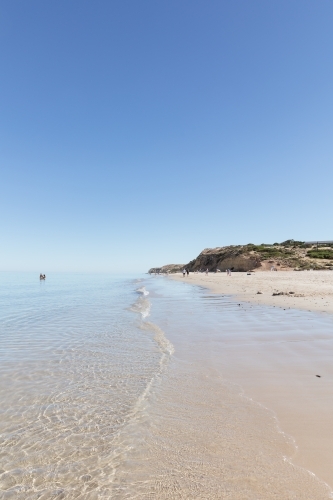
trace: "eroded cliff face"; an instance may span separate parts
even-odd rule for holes
[[[261,261],[259,257],[255,255],[247,255],[242,253],[242,247],[227,246],[229,247],[220,247],[212,249],[206,249],[201,252],[198,257],[185,266],[191,271],[202,271],[207,269],[210,271],[225,271],[230,268],[234,271],[240,271],[245,272],[260,267]]]
[[[152,268],[148,271],[150,274],[155,273],[173,273],[182,271],[185,268],[192,272],[195,271],[204,271],[207,269],[210,271],[214,271],[218,270],[223,271],[230,269],[234,271],[246,271],[254,269],[260,266],[260,258],[254,255],[242,255],[240,251],[240,247],[228,246],[230,247],[220,247],[212,249],[206,249],[201,252],[198,257],[187,264],[171,264],[160,267]]]
[[[187,264],[169,265],[158,268],[153,268],[148,272],[167,273],[178,272],[185,268],[192,272],[195,271],[208,271],[212,272],[230,270],[244,272],[252,270],[258,270],[267,271],[273,268],[280,270],[291,270],[322,269],[333,270],[333,244],[318,248],[318,246],[292,240],[288,240],[282,243],[256,245],[252,244],[211,248],[207,248],[200,253],[197,258],[191,261]]]

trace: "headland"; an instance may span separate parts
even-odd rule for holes
[[[333,245],[287,241],[281,244],[232,246],[204,250],[193,260],[186,264],[151,269],[150,273],[167,275],[169,279],[205,288],[227,301],[235,319],[234,333],[231,337],[230,344],[221,343],[227,329],[227,312],[217,329],[217,341],[214,351],[220,364],[219,373],[229,381],[242,387],[245,396],[273,411],[283,432],[295,439],[296,452],[292,459],[292,463],[314,473],[332,487],[333,479],[331,468],[332,458],[332,405],[330,396],[332,388],[333,372],[331,367],[332,345],[331,322],[333,311]],[[243,327],[243,319],[251,310],[244,337],[239,339],[239,333]],[[209,354],[207,364],[212,363],[213,354]],[[183,275],[183,268],[190,272]],[[210,314],[208,307],[206,313]]]
[[[236,245],[204,249],[197,257],[186,264],[172,264],[165,266],[150,268],[149,273],[167,274],[177,280],[186,279],[189,283],[206,287],[215,293],[228,294],[239,300],[285,308],[293,308],[314,311],[333,313],[333,242],[303,242],[290,240],[280,243],[255,245],[251,243],[246,245]],[[182,269],[187,269],[190,273],[183,278]],[[231,276],[224,272],[231,270]]]

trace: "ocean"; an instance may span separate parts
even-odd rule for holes
[[[209,499],[330,498],[330,489],[325,482],[308,470],[293,463],[291,457],[298,451],[294,439],[283,432],[274,413],[244,392],[236,365],[248,366],[234,354],[247,345],[262,346],[277,338],[286,342],[297,335],[312,336],[314,323],[320,339],[331,339],[332,320],[289,310],[284,316],[282,311],[236,303],[230,297],[214,295],[200,288],[174,282],[159,276],[48,273],[45,282],[33,273],[0,273],[0,498],[31,499],[151,499]]]

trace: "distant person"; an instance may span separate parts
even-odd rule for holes
[[[183,273],[183,277],[185,277],[186,271],[184,268],[182,272]]]
[[[208,269],[207,267],[205,274],[208,275]]]
[[[187,277],[189,274],[189,270],[187,268],[186,271]]]

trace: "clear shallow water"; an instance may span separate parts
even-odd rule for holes
[[[290,459],[298,452],[294,440],[283,432],[273,412],[249,397],[247,390],[259,385],[258,396],[276,390],[274,383],[282,386],[283,394],[275,392],[279,400],[283,401],[284,395],[291,396],[292,376],[283,378],[289,362],[297,359],[298,351],[293,352],[294,346],[303,346],[304,358],[309,360],[307,350],[318,349],[318,345],[332,353],[333,318],[294,310],[285,311],[277,308],[239,304],[227,296],[223,297],[195,287],[158,277],[151,277],[144,281],[146,289],[150,291],[151,313],[149,320],[160,327],[176,349],[167,369],[152,391],[148,409],[149,418],[145,422],[124,467],[119,470],[114,483],[114,498],[203,499],[318,499],[331,498],[330,488],[307,469],[294,464]],[[304,380],[296,377],[301,386],[293,386],[297,400],[301,387],[309,388],[318,367],[310,366]],[[329,383],[332,372],[330,365],[321,363],[322,374]],[[329,426],[327,437],[333,435]],[[321,350],[318,357],[323,360]]]
[[[294,442],[279,431],[274,415],[244,396],[228,376],[232,358],[239,364],[232,349],[249,344],[248,331],[252,333],[251,342],[261,344],[277,338],[282,342],[317,338],[329,339],[332,320],[293,311],[284,313],[268,308],[238,306],[228,298],[209,294],[205,291],[157,277],[117,277],[105,275],[48,275],[46,282],[39,282],[38,276],[26,274],[11,275],[3,273],[0,278],[0,498],[36,499],[65,498],[215,499],[328,498],[327,487],[306,471],[290,464],[287,458],[295,452]]]
[[[128,422],[136,418],[142,397],[154,377],[160,370],[161,357],[166,355],[154,338],[154,334],[141,328],[141,314],[134,314],[130,309],[140,304],[142,293],[135,290],[140,287],[136,279],[126,277],[50,274],[45,282],[39,282],[37,275],[2,273],[0,284],[0,395],[1,400],[0,421],[0,496],[4,498],[50,498],[54,495],[69,498],[109,498],[112,478],[124,451],[121,434]],[[138,312],[146,313],[139,307]]]

